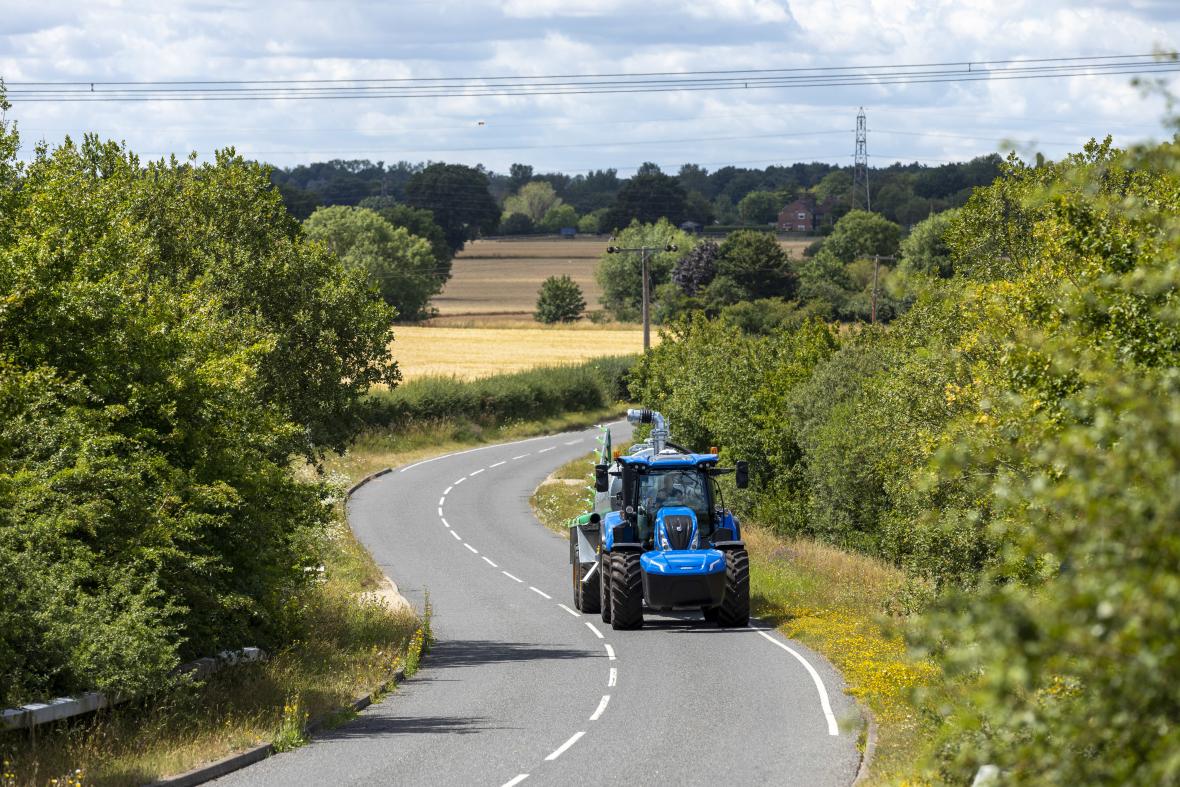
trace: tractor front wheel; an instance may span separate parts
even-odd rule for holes
[[[643,590],[640,554],[631,552],[611,554],[611,606],[612,626],[615,630],[640,628],[643,624],[643,614],[642,610]]]
[[[726,585],[723,600],[717,612],[717,621],[721,627],[743,627],[749,624],[749,559],[747,551],[743,549],[725,550],[726,572]]]

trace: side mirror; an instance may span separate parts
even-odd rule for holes
[[[622,465],[622,493],[625,500],[634,493],[638,478],[638,468],[633,464],[627,463]]]
[[[609,487],[608,465],[603,464],[595,465],[595,488],[597,492],[606,492]]]
[[[749,469],[747,461],[736,461],[736,472],[735,479],[736,487],[740,489],[746,489],[749,485]]]

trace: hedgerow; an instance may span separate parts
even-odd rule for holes
[[[887,329],[861,328],[838,337],[816,322],[760,338],[699,318],[674,326],[636,369],[635,395],[670,416],[675,432],[698,445],[719,445],[728,457],[751,459],[757,489],[738,503],[785,534],[806,534],[887,558],[941,589],[925,615],[915,619],[911,643],[967,687],[956,706],[938,705],[931,712],[948,718],[924,777],[966,785],[983,762],[995,763],[1010,783],[1171,783],[1180,778],[1180,645],[1180,516],[1180,380],[1175,373],[1180,352],[1180,146],[1173,144],[1127,152],[1113,150],[1107,140],[1057,163],[1028,166],[1010,157],[999,181],[976,192],[945,231],[953,277],[925,279],[911,309]]]
[[[359,424],[358,398],[373,382],[396,383],[398,374],[388,352],[391,313],[376,294],[325,250],[304,241],[262,168],[224,150],[208,165],[182,160],[143,162],[121,146],[92,138],[37,148],[30,164],[16,164],[17,136],[11,125],[0,125],[0,546],[0,700],[4,705],[89,689],[135,694],[161,686],[179,661],[245,645],[273,646],[291,640],[299,631],[301,591],[318,562],[317,537],[332,515],[329,488],[295,480],[290,460],[343,446]]]

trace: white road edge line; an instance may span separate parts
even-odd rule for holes
[[[473,477],[483,472],[487,468],[482,468],[480,469],[475,471],[467,475],[468,478]]]
[[[464,542],[464,546],[473,553],[475,554],[479,554],[478,550],[469,544]]]
[[[498,568],[497,564],[495,563],[487,557],[482,555],[482,559],[487,563],[494,568]]]
[[[453,537],[457,540],[463,541],[462,540],[461,538],[453,529],[449,531]]]
[[[582,737],[585,733],[585,731],[579,731],[557,749],[545,758],[545,761],[551,761],[555,760],[559,757]]]
[[[507,463],[507,459],[493,464],[488,466],[488,469],[490,469],[503,465]]]
[[[580,613],[563,604],[559,603],[557,605],[575,617],[581,617]]]
[[[529,774],[520,774],[504,784],[502,787],[514,787],[522,782],[528,778]]]
[[[515,581],[519,583],[523,583],[523,580],[513,575],[506,571],[502,571],[502,574]]]
[[[444,518],[446,517],[440,517],[441,522],[443,523],[445,527],[450,528],[449,522]]]
[[[530,590],[538,594],[548,600],[552,600],[552,597],[547,594],[539,589],[533,586],[529,586]]]
[[[586,624],[589,628],[595,635],[598,639],[604,639],[604,635],[596,628],[592,622],[586,620]]]
[[[556,448],[556,446],[552,446],[544,449],[541,449],[535,453],[539,453],[537,454],[543,453],[557,449]]]
[[[609,672],[608,683],[608,687],[612,687],[616,686],[617,680],[617,668],[611,667]]]
[[[761,629],[757,632],[768,641],[789,653],[803,665],[812,678],[819,693],[821,706],[827,722],[829,736],[839,736],[839,727],[832,710],[828,694],[820,676],[811,664],[799,653],[785,644],[778,641]]]
[[[616,661],[616,656],[613,647],[608,643],[604,643],[605,648],[608,656],[608,660],[612,661]]]
[[[596,710],[589,719],[589,721],[597,721],[606,709],[610,699],[610,695],[604,695],[601,700],[599,705]]]
[[[526,457],[531,455],[531,453],[526,454],[512,457],[512,460],[518,460]]]

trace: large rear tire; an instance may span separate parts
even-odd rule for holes
[[[643,624],[642,602],[643,598],[642,572],[639,553],[627,552],[611,555],[611,605],[612,627],[617,630],[640,628]]]
[[[743,627],[749,624],[749,559],[747,551],[743,549],[725,550],[726,570],[726,585],[723,600],[717,612],[717,621],[721,627]]]
[[[603,623],[612,623],[612,618],[611,611],[610,554],[601,554],[599,558],[599,575],[600,579],[599,586],[600,612]]]

